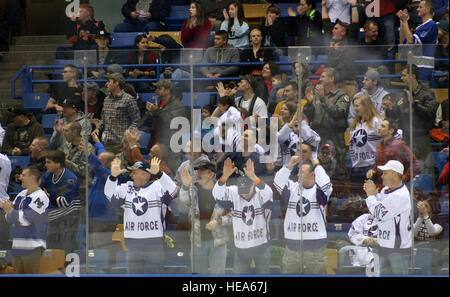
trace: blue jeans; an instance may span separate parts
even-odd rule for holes
[[[156,274],[163,273],[164,250],[162,245],[161,247],[153,247],[146,249],[142,249],[128,248],[127,252],[128,274]]]
[[[140,32],[157,31],[161,31],[165,30],[164,26],[158,21],[151,21],[147,22],[139,22],[135,24],[123,22],[115,26],[114,32]]]
[[[410,257],[409,253],[399,252],[391,252],[387,254],[381,252],[380,254],[380,249],[374,249],[379,256],[380,274],[383,275],[390,275],[388,274],[397,275],[408,275]],[[384,252],[390,249],[385,249],[381,248]]]
[[[227,248],[226,244],[214,247],[213,240],[207,241],[202,241],[202,247],[194,247],[195,266],[193,270],[194,273],[206,274],[210,273],[215,274],[225,274],[225,269],[227,254]],[[210,268],[210,271],[207,269]]]
[[[270,271],[270,248],[266,247],[263,252],[260,253],[249,258],[240,256],[236,247],[234,257],[234,274],[250,274],[251,272],[250,266],[253,258],[255,265],[255,274],[268,274]]]

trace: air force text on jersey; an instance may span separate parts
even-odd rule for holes
[[[127,231],[148,231],[159,230],[160,226],[158,221],[153,221],[137,222],[129,221],[125,223],[124,229]]]

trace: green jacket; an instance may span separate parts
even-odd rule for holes
[[[320,134],[329,134],[337,132],[340,133],[344,133],[347,127],[347,118],[349,110],[350,100],[348,96],[342,90],[335,88],[325,96],[321,98],[316,95],[312,103],[307,103],[304,108],[304,113],[312,116],[311,123],[311,128]]]

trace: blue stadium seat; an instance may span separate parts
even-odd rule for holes
[[[291,74],[292,70],[292,66],[290,62],[289,64],[281,65],[279,65],[279,67],[280,71],[285,72],[289,74]],[[288,61],[288,56],[280,56],[279,62],[285,63],[290,61]]]
[[[151,134],[143,131],[139,130],[140,135],[140,143],[141,153],[144,154],[148,154],[149,150],[149,144],[151,136]]]
[[[328,56],[326,55],[317,55],[316,61],[320,61],[324,63],[327,62]]]
[[[40,111],[44,110],[50,97],[50,94],[29,93],[28,94],[24,94],[23,98],[22,105],[25,109],[33,111]]]
[[[210,99],[212,94],[216,94],[213,92],[197,92],[199,93],[194,93],[194,107],[196,108],[200,108],[206,105],[210,104]],[[191,104],[191,94],[188,92],[184,92],[183,95],[182,100],[182,104],[183,102],[184,106],[189,107]]]
[[[23,169],[29,165],[30,161],[30,156],[8,156],[8,157],[11,161],[11,167],[13,168],[17,166],[18,166]]]
[[[444,167],[447,162],[447,153],[445,152],[433,152],[434,164],[435,162],[434,167],[436,168],[436,172],[439,174],[441,173]]]
[[[44,130],[47,131],[53,131],[55,120],[61,118],[61,114],[43,114],[42,117],[41,124]]]
[[[182,25],[182,24],[189,16],[189,5],[174,5],[172,4],[171,8],[171,12],[169,16],[170,17],[165,18],[165,21],[167,25],[167,30],[170,31],[181,31]]]
[[[419,189],[423,191],[425,195],[429,193],[432,189],[433,182],[431,174],[419,174],[421,175],[417,175],[414,179],[414,187]]]
[[[138,32],[113,32],[112,31],[111,36],[112,41],[110,47],[113,48],[130,48],[134,46],[134,42],[137,35],[142,33]]]
[[[444,198],[439,198],[439,201],[441,210],[441,214],[449,214],[449,198],[447,197],[442,197]]]
[[[155,93],[138,93],[139,96],[143,101],[150,102],[154,103],[157,98],[157,94]]]

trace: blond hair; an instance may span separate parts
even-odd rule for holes
[[[380,119],[382,118],[378,112],[373,104],[369,95],[365,94],[361,94],[353,98],[352,103],[354,104],[355,100],[359,100],[360,104],[365,108],[365,112],[363,116],[357,115],[354,118],[351,124],[350,125],[350,130],[354,130],[355,129],[357,124],[361,122],[366,121],[369,128],[369,129],[373,129],[372,121],[374,117],[378,117]]]

